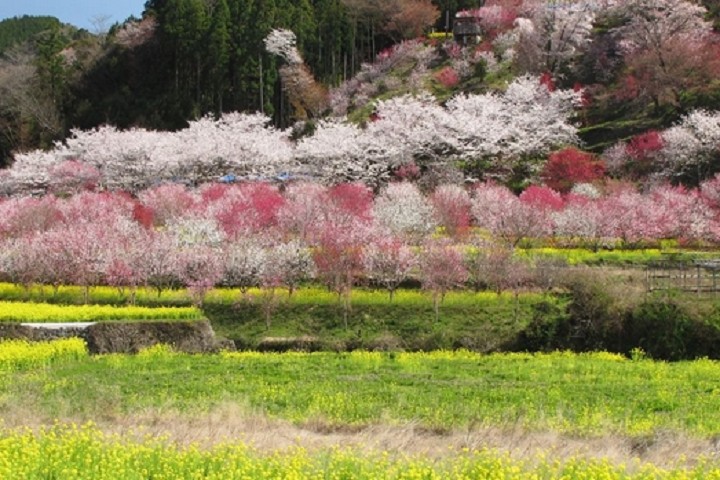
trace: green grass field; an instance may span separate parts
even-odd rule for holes
[[[191,413],[204,412],[228,402],[248,407],[254,413],[299,424],[318,421],[334,426],[418,423],[430,429],[445,431],[472,426],[519,426],[531,430],[549,430],[578,435],[613,433],[632,436],[652,434],[659,431],[678,431],[705,438],[720,434],[720,364],[707,360],[671,363],[627,359],[608,353],[495,354],[482,355],[465,351],[421,353],[381,353],[377,352],[264,354],[247,352],[200,355],[177,354],[160,345],[135,356],[119,355],[90,356],[78,353],[78,346],[49,355],[45,351],[55,345],[6,342],[0,348],[0,365],[6,380],[0,387],[1,409],[11,405],[25,405],[50,418],[93,419],[100,415],[140,412],[147,408]],[[23,362],[17,358],[32,358],[38,354],[42,360]]]
[[[165,478],[279,478],[436,479],[446,478],[557,479],[720,479],[720,464],[710,456],[683,460],[681,445],[678,459],[652,465],[635,454],[624,460],[548,450],[522,452],[486,447],[482,440],[458,445],[449,439],[489,431],[542,432],[552,432],[570,439],[629,439],[628,444],[650,446],[659,438],[697,439],[710,445],[720,432],[720,363],[707,360],[671,363],[629,359],[608,353],[493,354],[483,355],[465,351],[422,353],[381,353],[377,352],[264,354],[251,352],[192,355],[176,353],[161,345],[136,354],[89,356],[82,341],[71,339],[40,343],[0,341],[0,417],[15,425],[33,425],[32,429],[0,425],[0,478],[46,479]],[[258,448],[238,437],[203,445],[129,431],[126,418],[138,418],[144,426],[166,418],[168,429],[187,422],[194,431],[207,422],[209,434],[220,425],[237,422],[237,416],[296,425],[297,440],[290,447]],[[442,454],[429,456],[420,450],[381,449],[368,445],[305,447],[299,433],[320,426],[326,432],[361,431],[376,428],[421,430],[411,441],[423,443],[432,434],[444,448]],[[213,421],[209,420],[216,411],[227,411]]]

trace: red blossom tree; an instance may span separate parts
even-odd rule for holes
[[[649,131],[636,135],[626,144],[626,152],[631,160],[626,166],[627,172],[631,177],[637,179],[645,177],[655,168],[654,163],[664,146],[663,140],[661,134],[655,130],[649,130]]]
[[[541,174],[541,177],[548,187],[552,188],[562,193],[568,193],[576,183],[590,183],[601,178],[604,174],[605,169],[603,163],[595,158],[593,154],[585,152],[573,147],[568,147],[551,154]]]
[[[446,66],[439,71],[434,74],[435,79],[445,88],[451,88],[457,86],[460,80],[460,78],[456,70],[449,66]]]
[[[343,183],[328,188],[328,196],[332,204],[335,208],[336,214],[346,219],[350,219],[354,218],[363,222],[369,222],[372,218],[373,193],[371,189],[365,185],[358,183]]]
[[[564,205],[564,201],[560,193],[546,186],[531,185],[520,194],[519,199],[521,202],[537,210],[546,212],[551,211],[557,211],[562,209]]]
[[[264,183],[249,183],[230,187],[222,197],[206,207],[210,214],[215,216],[218,223],[229,238],[263,232],[276,227],[278,223],[278,214],[285,201],[277,187]]]

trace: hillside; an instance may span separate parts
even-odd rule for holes
[[[60,23],[57,18],[46,16],[27,16],[10,18],[0,21],[0,55],[2,55],[11,47],[30,40],[37,34],[51,29],[60,27]]]
[[[375,117],[382,102],[407,95],[418,97],[428,93],[449,112],[462,95],[501,95],[517,79],[537,77],[549,91],[576,91],[582,98],[566,120],[576,126],[577,141],[552,143],[524,154],[523,166],[509,175],[490,172],[504,154],[468,154],[452,145],[446,152],[469,178],[497,178],[518,190],[538,181],[537,175],[550,154],[570,144],[602,157],[608,176],[642,182],[658,173],[674,182],[694,186],[715,173],[715,152],[703,152],[703,167],[692,171],[646,166],[646,155],[657,157],[656,150],[617,154],[624,146],[663,136],[663,132],[698,110],[712,112],[720,108],[720,51],[713,25],[718,10],[714,2],[699,3],[686,0],[636,0],[621,3],[580,0],[557,5],[505,0],[446,2],[415,0],[389,2],[385,8],[368,1],[332,0],[302,2],[231,0],[210,3],[202,0],[149,1],[143,19],[113,27],[105,39],[86,34],[55,33],[35,41],[23,58],[5,58],[0,64],[0,91],[5,92],[1,107],[0,163],[9,163],[11,152],[50,147],[54,141],[65,139],[73,127],[85,130],[108,124],[122,128],[139,127],[154,130],[180,130],[207,114],[217,117],[228,112],[263,112],[281,129],[298,125],[291,138],[307,136],[321,119],[343,119],[362,128]],[[264,40],[273,28],[285,28],[294,32],[304,77],[293,77],[287,60],[266,50]],[[445,28],[443,11],[451,19],[458,15],[478,26],[481,35],[467,41],[429,30]],[[415,163],[422,164],[428,152],[410,152]],[[405,7],[410,4],[425,16],[413,16]],[[312,83],[314,89],[292,87]]]

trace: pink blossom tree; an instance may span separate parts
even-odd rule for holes
[[[224,232],[230,238],[254,234],[268,231],[277,227],[279,213],[285,201],[277,187],[266,183],[255,182],[238,185],[228,189],[222,197],[208,205],[207,209],[210,215],[214,216]]]
[[[178,252],[178,276],[180,281],[186,286],[195,305],[201,306],[207,292],[220,282],[223,275],[223,267],[219,249],[207,246],[195,246],[191,248],[186,248]]]
[[[163,290],[169,288],[180,285],[180,281],[178,273],[179,269],[178,245],[174,238],[165,232],[155,232],[146,239],[143,255],[142,271],[140,275],[144,280],[145,284],[155,289],[157,293],[159,299]]]
[[[318,276],[329,289],[337,293],[342,302],[344,327],[348,329],[348,317],[352,309],[351,299],[352,289],[357,279],[364,270],[363,253],[363,247],[371,240],[373,233],[369,226],[360,223],[352,224],[337,224],[329,222],[321,225],[317,247],[313,252],[313,256],[317,270]]]
[[[487,229],[491,233],[504,241],[510,248],[514,248],[519,242],[525,238],[541,237],[550,233],[550,221],[548,216],[524,203],[505,187],[489,183],[480,183],[473,189],[471,211],[477,226]]]
[[[561,210],[564,206],[564,200],[561,194],[555,190],[546,186],[531,185],[519,195],[519,200],[524,204],[529,206],[539,212],[549,212]]]
[[[45,231],[61,222],[63,218],[63,213],[60,207],[60,202],[52,196],[40,197],[42,198],[26,197],[16,197],[0,203],[0,237],[22,237],[32,233]]]
[[[330,202],[326,188],[318,184],[305,182],[291,184],[287,188],[285,194],[285,203],[278,212],[279,224],[285,235],[295,237],[304,242],[313,243],[318,226],[325,220],[328,206]]]
[[[398,238],[390,236],[382,236],[365,246],[363,258],[365,272],[370,280],[382,285],[388,290],[391,303],[395,292],[402,282],[408,279],[413,269],[417,266],[418,260],[411,247]]]
[[[139,193],[138,198],[141,203],[152,211],[154,221],[156,226],[165,226],[170,222],[183,216],[187,211],[192,209],[197,204],[198,200],[194,194],[183,185],[179,184],[164,184],[146,189]]]
[[[470,225],[470,212],[471,202],[470,197],[465,189],[457,185],[449,185],[448,184],[437,187],[430,198],[433,209],[434,218],[438,224],[444,228],[447,234],[454,237],[459,237],[467,233]]]
[[[606,214],[600,207],[599,203],[585,197],[573,196],[568,198],[568,202],[563,210],[552,213],[551,218],[554,225],[554,232],[556,239],[560,244],[569,246],[574,245],[581,245],[596,251],[603,245],[609,243],[613,240],[607,236],[606,227]]]
[[[52,167],[49,171],[49,190],[57,195],[69,195],[77,193],[84,190],[94,190],[97,186],[100,180],[100,171],[94,166],[75,160],[67,160]]]
[[[420,267],[422,287],[431,293],[436,323],[439,319],[439,306],[449,290],[462,287],[468,278],[468,273],[463,261],[463,256],[459,248],[447,239],[428,239],[423,243],[420,255]]]

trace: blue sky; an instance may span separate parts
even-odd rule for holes
[[[53,16],[59,18],[61,22],[68,23],[95,33],[96,28],[93,24],[93,19],[108,16],[109,18],[105,23],[105,28],[109,28],[112,24],[123,21],[132,15],[140,17],[144,8],[145,0],[0,0],[0,20],[16,16],[29,15],[37,16],[42,15]]]

